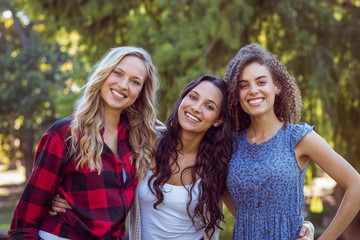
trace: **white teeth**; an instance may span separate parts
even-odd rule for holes
[[[263,99],[257,99],[253,100],[249,100],[250,105],[251,104],[255,104],[259,103],[263,101]]]
[[[124,98],[125,96],[121,94],[116,91],[112,90],[111,92],[116,96],[120,98]]]
[[[186,116],[193,120],[197,122],[200,122],[200,120],[196,117],[188,113],[185,113]]]

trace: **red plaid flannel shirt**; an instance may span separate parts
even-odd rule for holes
[[[130,128],[126,115],[122,115],[118,130],[118,153],[120,157],[116,157],[105,143],[103,151],[101,155],[103,166],[100,176],[97,171],[90,171],[87,167],[76,169],[76,159],[67,157],[67,139],[69,135],[69,127],[72,117],[57,121],[41,138],[36,154],[34,168],[15,211],[9,233],[11,239],[38,239],[38,230],[40,229],[58,236],[71,239],[122,239],[125,234],[125,220],[134,196],[135,188],[138,180],[136,176],[136,169],[130,162],[130,157],[132,153],[128,137],[128,132]],[[55,216],[48,215],[53,198],[57,192],[68,201],[72,208],[64,213],[59,213]]]

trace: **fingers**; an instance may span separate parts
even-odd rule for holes
[[[301,238],[305,236],[307,232],[307,227],[304,225],[303,224],[299,233],[299,237],[301,237]]]
[[[62,198],[57,194],[54,198],[52,202],[51,208],[49,212],[49,215],[54,216],[58,214],[56,213],[65,213],[66,211],[66,209],[71,209],[70,205],[68,204],[66,200]]]
[[[314,238],[314,225],[309,221],[304,221],[301,229],[299,235],[301,237],[306,237],[305,239],[313,240]]]
[[[65,210],[60,212],[65,212],[66,209],[71,209],[71,208],[67,203],[66,201],[65,203],[54,200],[52,203],[52,207],[51,209],[53,210],[57,209],[61,209]]]
[[[54,203],[60,203],[64,205],[64,206],[68,206],[69,209],[71,207],[69,206],[67,201],[63,198],[62,198],[57,194],[54,198]]]
[[[64,213],[65,211],[65,209],[70,209],[71,209],[71,208],[67,201],[59,196],[60,195],[56,195],[53,200],[52,205],[52,210],[54,210],[54,207],[61,209],[64,209]]]
[[[56,214],[58,213],[50,210],[49,211],[49,215],[54,216],[58,215]]]
[[[66,209],[67,208],[57,207],[53,205],[52,206],[50,211],[58,213],[65,213]]]

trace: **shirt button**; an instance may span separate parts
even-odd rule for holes
[[[118,166],[121,166],[121,163],[118,163]]]

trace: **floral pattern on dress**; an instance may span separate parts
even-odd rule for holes
[[[249,144],[246,138],[246,131],[240,132],[234,144],[235,150],[230,162],[227,184],[228,189],[236,208],[236,213],[235,222],[232,239],[265,240],[282,240],[297,239],[303,222],[303,212],[305,201],[303,189],[306,169],[302,170],[299,168],[295,155],[294,148],[299,141],[307,134],[315,128],[305,123],[301,123],[296,125],[291,124],[283,125],[277,133],[266,142],[258,144]]]

